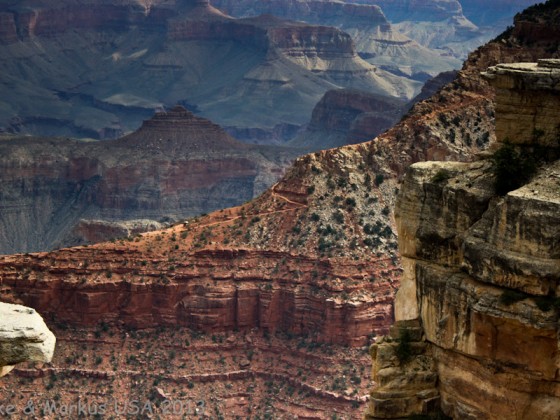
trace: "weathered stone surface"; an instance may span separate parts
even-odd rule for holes
[[[516,144],[534,145],[536,143],[550,147],[560,147],[560,117],[557,112],[560,101],[560,59],[543,59],[536,63],[525,63],[501,64],[490,68],[483,74],[496,89],[496,98],[497,102],[496,135],[498,139]]]
[[[443,412],[456,418],[498,418],[508,413],[513,402],[516,410],[513,418],[526,418],[526,413],[537,413],[548,420],[558,414],[560,386],[557,375],[560,364],[558,337],[558,309],[553,306],[560,272],[558,253],[558,209],[559,195],[558,162],[544,167],[530,183],[502,198],[494,197],[490,163],[482,161],[468,164],[430,163],[415,164],[410,168],[397,201],[396,217],[401,251],[404,256],[404,272],[401,289],[397,294],[395,312],[397,320],[411,320],[417,312],[427,340],[433,348]],[[524,291],[512,303],[506,299],[512,293],[510,289]],[[394,409],[411,407],[408,402],[400,402]],[[447,172],[446,177],[435,177],[444,168]],[[376,367],[381,373],[386,366],[381,363]]]
[[[436,410],[439,404],[439,394],[436,388],[437,378],[434,360],[431,355],[431,351],[424,339],[420,325],[417,321],[399,321],[392,327],[390,337],[383,338],[371,347],[370,352],[374,361],[373,378],[376,383],[376,387],[371,393],[369,408],[365,416],[366,419],[395,419],[407,417],[418,413],[431,414]],[[398,355],[399,341],[404,340],[403,335],[404,330],[408,334],[406,340],[408,347],[406,354],[406,359]]]
[[[399,250],[404,257],[419,258],[438,263],[455,266],[460,265],[462,258],[462,234],[476,222],[486,210],[493,193],[492,179],[489,162],[477,162],[472,164],[453,162],[421,162],[411,166],[403,183],[403,188],[408,193],[398,195],[395,216],[399,234]]]
[[[406,176],[397,202],[396,217],[405,270],[402,281],[402,292],[397,293],[395,313],[397,320],[411,321],[417,312],[423,328],[438,376],[438,390],[441,396],[441,408],[445,414],[462,419],[501,419],[558,418],[560,385],[557,374],[560,364],[557,299],[560,264],[558,258],[558,202],[559,198],[558,162],[543,165],[528,184],[502,197],[495,197],[491,162],[482,160],[465,166],[444,163],[413,165]],[[506,34],[503,41],[485,46],[471,56],[458,80],[480,93],[486,82],[471,84],[476,78],[464,78],[467,69],[498,61],[537,61],[536,51],[550,47],[553,38],[557,46],[557,38],[544,30],[546,20],[554,27],[556,9],[537,19],[530,13],[519,15],[511,35]],[[543,134],[530,120],[530,128],[517,142],[548,148],[545,155],[554,156],[553,130]],[[537,113],[539,97],[557,100],[550,90],[535,90],[529,87],[528,91],[513,91],[521,105],[525,94],[530,106],[513,110],[520,113]],[[496,120],[509,118],[501,102],[509,101],[510,89],[497,94]],[[523,71],[536,65],[512,65],[516,78],[523,78]],[[409,401],[393,404],[394,410],[409,410]],[[555,62],[546,62],[541,75],[551,73]],[[530,49],[516,48],[517,41],[530,45]],[[498,130],[497,140],[504,143],[506,135]],[[532,148],[526,147],[521,153],[532,153]],[[525,114],[516,120],[532,119]],[[385,369],[387,364],[381,364],[374,369]],[[400,395],[394,395],[394,402],[399,401]],[[422,414],[422,407],[417,407],[417,414]],[[425,107],[425,102],[415,107]]]
[[[494,191],[494,173],[490,158],[472,163],[419,163],[411,166],[404,180],[395,211],[401,252],[405,259],[402,289],[396,300],[396,320],[411,323],[417,313],[438,378],[437,390],[441,396],[441,407],[445,414],[458,418],[478,419],[529,418],[557,419],[560,412],[560,381],[558,375],[560,367],[558,284],[560,277],[560,181],[559,177],[560,161],[542,164],[531,181],[500,198]],[[391,394],[387,401],[372,397],[370,414],[383,418],[426,413],[422,406],[412,404],[409,398],[416,384],[407,371],[389,382],[382,374],[387,371],[387,362],[376,357],[374,375],[381,376],[381,385],[372,394],[383,391],[383,384],[396,383],[401,385],[400,394]],[[545,138],[527,140],[526,136],[520,143],[532,142],[543,147],[551,146]],[[518,92],[531,98],[535,95],[531,85]],[[509,66],[524,74],[526,65]],[[502,117],[503,108],[497,106],[497,121]],[[498,141],[504,142],[504,133],[498,133]],[[498,94],[498,106],[503,98]],[[524,153],[532,153],[527,147]]]
[[[15,305],[6,303],[0,303],[0,376],[7,374],[13,367],[16,364],[27,361],[31,361],[50,362],[53,356],[56,339],[52,332],[48,329],[40,315],[33,309],[19,305]]]
[[[481,281],[523,291],[530,294],[547,296],[556,292],[560,278],[560,249],[558,241],[560,237],[560,199],[558,192],[560,185],[560,163],[556,162],[544,169],[528,184],[508,194],[502,199],[497,201],[465,237],[464,242],[464,259],[463,264],[471,275]]]

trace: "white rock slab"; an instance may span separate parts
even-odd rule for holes
[[[26,361],[31,361],[50,362],[53,356],[56,340],[55,336],[48,328],[40,315],[34,309],[23,306],[4,303],[0,303],[0,376],[8,372],[11,366]]]

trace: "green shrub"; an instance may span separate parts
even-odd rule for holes
[[[524,293],[514,290],[509,290],[509,289],[504,291],[500,297],[500,302],[505,305],[509,306],[515,303],[525,299],[527,297]]]
[[[537,167],[537,162],[533,153],[519,153],[513,145],[506,143],[498,150],[493,155],[494,166],[495,184],[496,193],[500,195],[504,195],[511,191],[519,188],[529,181],[536,171]]]
[[[441,169],[433,176],[431,181],[435,183],[440,183],[446,181],[451,177],[451,173],[447,170],[445,169]]]
[[[340,224],[344,223],[344,216],[342,212],[338,211],[334,213],[333,214],[333,220]]]
[[[409,361],[412,356],[411,337],[409,330],[405,328],[401,328],[399,332],[399,343],[395,351],[397,357],[401,363],[405,363]]]

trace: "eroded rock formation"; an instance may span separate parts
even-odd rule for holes
[[[379,95],[369,94],[362,91],[344,89],[327,92],[313,110],[312,118],[306,130],[299,134],[290,144],[294,146],[312,150],[317,150],[342,146],[348,144],[360,143],[374,138],[395,124],[401,116],[405,108],[405,102],[397,99]]]
[[[296,153],[285,149],[279,150],[246,145],[233,139],[218,126],[205,119],[197,117],[182,107],[178,107],[158,113],[136,132],[117,140],[102,142],[84,142],[67,139],[17,138],[0,142],[1,188],[0,223],[3,227],[0,234],[0,253],[27,252],[46,250],[56,247],[80,244],[90,240],[115,238],[103,235],[131,232],[129,228],[118,224],[128,220],[149,219],[154,222],[143,222],[143,226],[156,225],[244,202],[261,192],[276,181]],[[113,229],[106,224],[96,237],[87,226],[92,220],[113,223]]]
[[[396,418],[414,414],[428,414],[437,408],[421,399],[424,389],[416,387],[417,372],[413,366],[428,357],[437,376],[442,411],[453,418],[522,419],[528,418],[557,419],[560,411],[558,282],[560,278],[560,249],[558,245],[560,221],[560,160],[542,164],[530,182],[500,197],[495,192],[496,172],[489,158],[472,163],[419,163],[410,167],[397,202],[396,213],[400,247],[405,272],[395,303],[396,328],[406,331],[412,321],[417,320],[423,329],[417,336],[397,339],[401,344],[409,340],[408,346],[423,346],[428,348],[422,355],[411,353],[412,362],[394,357],[384,364],[377,356],[373,372],[380,386],[374,392],[367,418]],[[558,60],[545,60],[538,63],[505,65],[491,68],[486,77],[498,88],[496,117],[498,144],[508,141],[506,135],[514,132],[524,155],[534,153],[536,147],[552,150],[547,156],[557,157],[557,115],[553,112],[547,119],[547,109],[559,107],[560,100],[553,94],[560,71]],[[399,394],[387,394],[392,385],[381,380],[393,366],[404,366],[391,380],[403,384]],[[379,343],[373,354],[382,354],[397,345],[390,341]],[[522,128],[511,121],[510,109],[516,110],[516,118],[525,124]],[[510,106],[524,102],[525,107]]]
[[[560,91],[560,61],[555,59],[543,59],[536,63],[522,63],[499,65],[492,67],[484,74],[496,90],[496,136],[512,143],[529,145],[537,143],[549,147],[560,147],[560,117],[558,113],[558,95]],[[530,95],[526,92],[531,91],[535,93]]]
[[[39,314],[33,309],[19,305],[4,303],[0,303],[0,378],[12,370],[16,364],[28,361],[50,362],[53,356],[55,346],[56,338],[48,328]]]
[[[140,2],[131,0],[112,2],[101,0],[48,2],[27,1],[5,2],[0,6],[0,53],[3,85],[0,124],[4,132],[94,138],[98,139],[113,138],[136,129],[154,111],[181,103],[224,126],[240,129],[258,129],[272,132],[276,126],[304,124],[308,121],[313,107],[328,89],[348,87],[405,98],[413,97],[421,85],[380,70],[359,57],[349,35],[335,28],[290,22],[269,16],[235,20],[206,3],[192,0]]]

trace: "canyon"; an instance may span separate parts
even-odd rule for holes
[[[117,3],[100,0],[84,2],[66,1],[57,3],[24,1],[3,3],[0,9],[3,30],[0,34],[1,84],[0,125],[6,133],[65,136],[98,139],[114,138],[137,129],[152,113],[180,104],[232,131],[253,129],[271,133],[300,126],[308,121],[313,107],[328,89],[353,88],[394,97],[412,98],[422,84],[386,72],[368,63],[358,56],[350,36],[338,29],[292,22],[269,16],[241,19],[229,17],[204,1],[187,0],[146,2],[122,1]]]
[[[59,247],[107,240],[137,232],[164,227],[171,222],[224,207],[237,205],[253,198],[275,182],[298,153],[290,149],[259,146],[250,146],[233,139],[218,126],[178,106],[166,112],[160,112],[145,122],[139,130],[120,139],[101,142],[86,142],[63,138],[14,138],[0,142],[1,189],[0,218],[0,253],[43,251]]]
[[[131,235],[110,242],[49,252],[0,256],[0,288],[3,300],[36,307],[59,338],[53,363],[17,367],[0,384],[0,395],[23,406],[28,401],[93,402],[136,400],[156,403],[168,400],[195,404],[192,409],[218,418],[222,415],[325,418],[362,418],[369,404],[376,404],[382,386],[402,385],[392,349],[399,342],[374,339],[387,332],[398,338],[401,326],[408,330],[413,348],[426,353],[410,362],[415,392],[422,388],[419,404],[431,409],[438,406],[456,416],[481,414],[481,397],[466,376],[452,373],[480,370],[485,384],[514,383],[516,397],[525,393],[515,362],[528,366],[531,383],[543,391],[537,400],[522,399],[542,408],[543,417],[554,408],[553,362],[547,359],[557,344],[555,312],[539,309],[531,296],[506,306],[499,302],[502,286],[488,283],[488,270],[502,270],[525,247],[553,260],[548,266],[549,286],[554,284],[558,211],[549,196],[558,168],[549,166],[522,194],[513,194],[499,207],[491,189],[492,177],[485,162],[472,160],[495,141],[493,118],[496,114],[494,90],[479,73],[503,62],[534,61],[542,57],[558,57],[558,39],[547,35],[557,11],[536,9],[529,14],[519,14],[512,30],[470,55],[462,70],[436,94],[412,107],[399,124],[370,142],[317,152],[296,159],[282,178],[257,198],[239,206],[184,221],[162,230]],[[552,221],[538,246],[533,241],[542,230],[528,230],[521,243],[507,217],[526,217],[516,207],[519,201],[535,204],[549,200],[548,207],[526,214]],[[534,264],[525,264],[515,280],[524,293],[536,294]],[[378,341],[377,359],[387,355],[386,376],[370,373],[368,346]],[[497,338],[483,328],[506,314],[504,348],[491,347]],[[471,332],[454,342],[455,325],[464,325],[462,309],[478,299],[479,305],[469,312]],[[422,291],[423,303],[436,323],[415,323],[416,290]],[[470,256],[460,251],[463,238],[453,230],[481,220],[468,240]],[[482,243],[491,265],[458,268],[462,261],[471,261]],[[541,357],[530,359],[531,352],[510,351],[532,345],[519,333],[526,330],[538,340]],[[419,203],[429,199],[430,212],[418,227]],[[481,348],[481,362],[456,354]],[[413,262],[425,281],[416,288],[411,273]],[[406,190],[399,202],[396,221],[392,212],[399,188]],[[498,255],[490,254],[500,242],[514,247]],[[435,363],[440,365],[442,387],[436,388]],[[494,393],[497,414],[507,400]],[[406,174],[411,163],[432,160],[464,162],[420,163]],[[489,346],[471,344],[474,331]],[[394,328],[393,302],[398,289],[395,317],[403,323]],[[504,230],[513,236],[505,238],[486,234]],[[400,232],[402,263],[397,248],[397,226]],[[507,223],[493,230],[486,227],[505,219]],[[490,199],[493,211],[480,219]],[[441,168],[450,172],[435,178]],[[431,344],[420,340],[429,333]],[[465,385],[463,393],[456,384]]]

